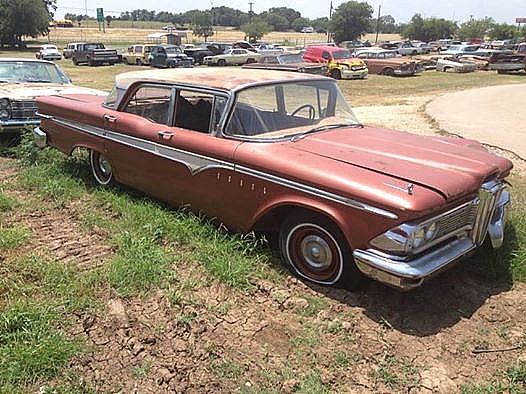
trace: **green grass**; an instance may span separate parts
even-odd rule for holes
[[[24,244],[30,239],[31,235],[30,231],[27,228],[19,226],[5,227],[2,225],[0,225],[0,252],[4,249],[12,249]]]
[[[460,388],[460,394],[522,394],[526,393],[526,363],[524,360],[509,368],[503,373],[496,377],[490,382],[485,384],[475,383],[463,385]]]
[[[73,354],[80,350],[79,344],[68,340],[64,334],[55,327],[55,322],[60,321],[60,315],[52,305],[38,303],[14,305],[0,314],[0,386],[12,390],[22,385],[29,385],[40,379],[49,379],[56,375],[66,364]]]
[[[13,209],[17,204],[17,201],[9,196],[0,188],[0,213],[9,211]]]

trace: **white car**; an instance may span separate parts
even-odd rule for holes
[[[436,71],[449,72],[456,72],[461,73],[472,72],[477,69],[477,64],[474,62],[462,59],[461,57],[445,57],[437,60],[436,67]]]
[[[46,60],[60,60],[62,59],[62,55],[60,53],[58,49],[55,45],[42,45],[41,47],[40,45],[38,52],[34,53],[37,59]]]
[[[72,85],[70,80],[64,73],[57,64],[48,61],[23,58],[0,58],[0,135],[4,133],[19,133],[25,125],[40,125],[40,119],[37,114],[36,98],[42,96],[69,94],[107,96],[107,92]]]
[[[258,61],[261,57],[261,53],[256,53],[245,49],[239,48],[235,48],[228,50],[222,54],[211,56],[207,56],[203,59],[204,64],[211,65],[225,66],[228,65],[242,65],[248,63],[254,63]]]

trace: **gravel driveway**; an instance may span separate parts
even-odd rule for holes
[[[474,89],[445,94],[431,101],[426,107],[426,113],[436,120],[440,128],[450,133],[478,140],[486,144],[495,146],[512,152],[526,160],[526,84],[496,86]]]

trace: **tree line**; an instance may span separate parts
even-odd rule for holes
[[[492,18],[474,19],[461,23],[441,18],[425,18],[416,13],[408,23],[399,23],[390,15],[384,15],[377,19],[373,15],[373,8],[367,2],[353,1],[342,2],[334,11],[330,20],[326,17],[311,19],[303,17],[299,11],[288,7],[274,7],[260,13],[246,12],[226,6],[214,7],[208,10],[192,10],[181,13],[175,13],[164,11],[159,12],[142,9],[122,12],[118,17],[107,17],[108,26],[112,20],[149,21],[157,21],[192,28],[195,34],[205,39],[213,34],[213,26],[230,26],[243,31],[252,40],[258,40],[270,31],[300,31],[305,27],[311,27],[318,32],[328,32],[333,40],[338,43],[345,40],[356,40],[365,34],[377,31],[381,33],[398,33],[405,39],[428,41],[444,38],[457,38],[463,41],[472,38],[508,39],[526,36],[526,27],[519,30],[516,26],[504,23],[496,23]],[[23,36],[35,37],[48,32],[50,21],[56,8],[56,0],[0,0],[0,45],[23,45]],[[88,16],[68,13],[64,18],[80,22]]]

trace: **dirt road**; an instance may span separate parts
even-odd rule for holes
[[[495,86],[449,93],[432,100],[426,107],[427,113],[438,122],[439,127],[450,133],[478,140],[486,144],[499,147],[513,152],[522,158],[526,160],[526,83],[517,85]]]

